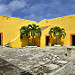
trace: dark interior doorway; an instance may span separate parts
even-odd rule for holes
[[[49,46],[49,36],[46,36],[46,46]]]
[[[0,35],[0,47],[1,45],[1,33]]]
[[[75,35],[72,35],[72,46],[75,46]]]

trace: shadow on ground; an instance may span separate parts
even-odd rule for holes
[[[4,60],[0,58],[0,75],[33,75],[28,72],[25,72],[25,71],[11,64]]]

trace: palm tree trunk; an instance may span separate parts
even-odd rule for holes
[[[59,36],[58,38],[58,45],[59,43]]]
[[[34,35],[33,38],[32,44],[34,45]]]
[[[56,37],[56,46],[58,43],[57,38],[57,34]]]
[[[29,44],[29,36],[28,38],[28,46]]]
[[[57,34],[56,37],[56,46],[59,42],[59,38]]]

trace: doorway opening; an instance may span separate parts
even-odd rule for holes
[[[49,36],[46,36],[46,46],[49,46]]]
[[[72,35],[72,46],[75,46],[75,35]]]

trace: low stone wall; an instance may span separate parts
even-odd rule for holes
[[[66,47],[67,49],[67,55],[71,57],[75,58],[75,47],[73,46],[68,46]]]
[[[71,56],[75,58],[75,49],[71,49]]]

